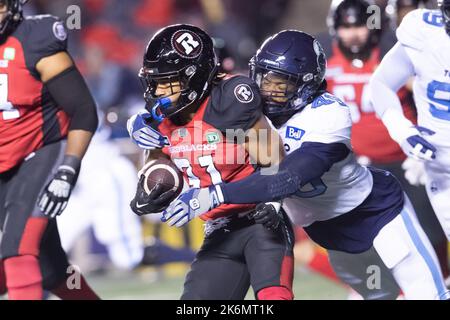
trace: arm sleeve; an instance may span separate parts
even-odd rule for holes
[[[350,151],[345,144],[339,143],[326,144],[309,142],[303,144],[302,147],[288,155],[281,163],[278,173],[271,175],[264,175],[259,171],[239,181],[221,185],[224,203],[238,204],[277,201],[292,195],[296,193],[302,187],[315,179],[320,178],[323,174],[329,170],[334,163],[341,161],[347,157]]]
[[[397,43],[386,55],[370,80],[370,94],[373,106],[376,112],[387,128],[392,138],[400,144],[404,139],[407,129],[413,125],[409,120],[405,118],[397,91],[406,84],[408,80],[415,75],[414,67],[405,49],[402,44]]]
[[[65,111],[70,118],[70,125],[69,130],[84,130],[92,132],[96,131],[98,124],[98,119],[95,102],[82,76],[76,67],[74,65],[45,83],[45,85],[55,102]]]
[[[204,120],[211,125],[225,133],[227,129],[237,130],[238,129],[247,130],[254,126],[262,114],[262,100],[259,92],[259,88],[253,80],[247,77],[241,76],[235,76],[229,79],[224,80],[212,91],[210,102],[211,106],[205,111]]]

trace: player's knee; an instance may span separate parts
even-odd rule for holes
[[[257,294],[257,299],[260,300],[293,300],[294,296],[292,290],[288,289],[287,287],[277,286],[272,286],[274,287],[269,287],[259,290]]]

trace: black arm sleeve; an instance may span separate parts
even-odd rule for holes
[[[280,165],[278,173],[271,175],[262,175],[260,171],[256,172],[248,177],[236,182],[221,185],[221,187],[225,203],[239,204],[246,203],[257,203],[262,202],[277,201],[292,195],[299,191],[301,187],[320,177],[331,168],[334,163],[341,161],[347,157],[350,151],[345,144],[339,143],[323,144],[325,143],[306,142],[301,147],[284,158]]]
[[[241,76],[235,76],[230,79],[224,80],[213,89],[209,103],[211,105],[205,110],[204,120],[225,134],[227,129],[232,129],[234,130],[241,129],[245,131],[254,126],[262,114],[262,100],[259,92],[259,88],[253,80],[247,77]]]
[[[67,114],[71,120],[69,130],[84,130],[92,132],[96,131],[98,124],[98,119],[95,102],[82,76],[76,67],[72,66],[58,75],[46,82],[45,85],[58,106],[60,106]]]

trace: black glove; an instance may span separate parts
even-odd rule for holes
[[[277,208],[275,207],[273,203],[259,203],[256,207],[254,212],[250,214],[250,218],[254,219],[256,223],[262,224],[267,228],[272,230],[276,230],[283,219],[283,217],[280,211],[280,207],[281,207],[278,203],[276,204]]]
[[[78,157],[74,156],[66,155],[63,161],[62,165],[60,165],[54,177],[47,185],[41,194],[38,199],[38,206],[43,213],[51,218],[54,218],[62,213],[66,207],[73,188],[77,180],[81,161]]]
[[[136,195],[132,201],[131,200],[130,206],[134,213],[140,216],[148,214],[158,213],[162,211],[170,204],[170,200],[175,197],[176,191],[170,190],[163,192],[163,184],[156,184],[148,195],[144,188],[144,182],[145,176],[141,175],[140,179],[137,185]]]

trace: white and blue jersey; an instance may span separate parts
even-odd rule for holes
[[[342,154],[321,177],[312,181],[301,189],[298,193],[283,200],[283,207],[293,222],[304,227],[310,237],[325,248],[350,252],[363,252],[372,246],[372,241],[382,227],[400,213],[403,203],[403,193],[396,179],[388,172],[365,167],[357,163],[356,159],[351,146],[351,128],[352,124],[349,107],[328,92],[317,98],[300,112],[291,117],[278,131],[284,144],[287,155],[299,149],[303,148],[332,157],[330,145],[342,144],[347,148],[334,149]]]
[[[329,93],[324,93],[316,98],[313,102],[291,117],[278,131],[282,139],[287,154],[281,163],[278,173],[271,176],[255,175],[232,184],[225,184],[222,188],[225,203],[256,203],[283,199],[283,207],[292,221],[297,225],[303,226],[313,240],[325,248],[354,253],[368,250],[379,230],[401,212],[404,200],[402,189],[396,179],[389,172],[367,168],[358,164],[353,153],[350,140],[352,122],[348,106]]]
[[[418,114],[418,125],[431,129],[437,133],[427,140],[437,145],[450,146],[450,132],[449,128],[450,114],[450,61],[448,53],[450,52],[450,38],[445,29],[441,12],[437,10],[433,10],[417,9],[406,15],[396,32],[397,38],[399,42],[404,48],[413,66],[415,75],[413,87],[414,98]]]
[[[420,226],[410,203],[397,181],[389,172],[359,165],[356,161],[351,146],[351,119],[349,109],[346,105],[329,93],[324,93],[288,120],[278,131],[284,144],[287,155],[280,164],[278,173],[271,175],[256,173],[237,182],[221,185],[222,195],[225,203],[251,203],[266,202],[283,199],[283,207],[293,222],[303,227],[312,240],[329,250],[354,254],[362,269],[355,272],[354,267],[336,265],[336,269],[345,273],[345,277],[350,285],[368,279],[358,278],[358,274],[366,274],[368,266],[365,259],[356,255],[365,253],[373,248],[377,254],[376,259],[390,270],[397,283],[404,292],[407,299],[445,299],[449,297],[432,247]]]
[[[290,215],[291,219],[298,225],[307,226],[317,221],[327,220],[344,214],[354,209],[364,201],[372,190],[373,180],[369,169],[358,164],[353,153],[350,140],[352,122],[349,107],[330,94],[326,93],[317,98],[300,112],[291,117],[278,131],[283,143],[287,156],[299,148],[312,146],[318,148],[322,147],[326,149],[331,144],[343,144],[346,148],[340,150],[343,159],[333,164],[330,169],[319,178],[312,181],[301,189],[297,196],[286,198],[283,206]]]

